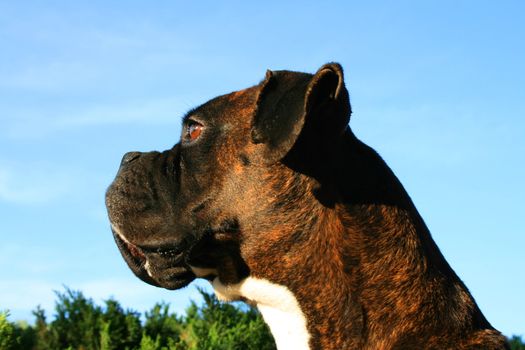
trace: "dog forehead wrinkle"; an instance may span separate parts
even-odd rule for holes
[[[268,280],[254,277],[248,277],[236,284],[232,284],[224,285],[217,276],[212,283],[215,292],[218,299],[224,301],[240,300],[242,298],[246,299],[253,303],[261,313],[265,321],[268,325],[275,340],[278,350],[289,349],[305,350],[310,349],[309,342],[311,336],[308,331],[306,318],[295,296],[286,286],[273,283]]]

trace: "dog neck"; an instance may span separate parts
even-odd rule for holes
[[[306,317],[301,309],[295,296],[287,287],[273,283],[267,280],[253,277],[249,277],[236,284],[230,285],[225,285],[220,282],[219,278],[215,278],[212,284],[218,299],[224,301],[244,300],[250,304],[257,307],[271,331],[276,343],[278,349],[295,349],[299,350],[310,349],[309,344],[310,334],[308,333]]]
[[[341,247],[341,241],[346,231],[340,221],[319,213],[319,221],[315,224],[324,229],[309,237],[300,250],[293,248],[287,254],[290,261],[286,264],[286,256],[270,250],[259,250],[258,266],[252,261],[253,272],[247,277],[235,283],[227,283],[224,278],[215,277],[212,284],[219,301],[244,301],[255,307],[260,311],[274,338],[278,349],[301,349],[320,348],[333,349],[344,348],[355,343],[353,334],[348,334],[348,329],[362,329],[360,312],[355,311],[358,304],[352,301],[352,293],[348,288],[349,284],[343,268],[337,247]],[[200,268],[191,266],[197,277],[220,276],[220,272],[212,268]],[[267,276],[263,271],[264,266],[281,266],[266,272]]]
[[[335,213],[320,215],[318,230],[297,248],[287,251],[285,255],[266,249],[257,250],[259,264],[252,263],[251,275],[235,283],[227,283],[216,277],[212,284],[218,299],[225,301],[242,300],[258,308],[274,337],[278,349],[309,349],[313,348],[334,349],[356,348],[367,349],[390,348],[399,340],[396,331],[401,326],[409,328],[418,326],[409,322],[409,314],[415,309],[423,310],[420,317],[427,319],[430,324],[434,318],[432,312],[439,312],[444,318],[448,313],[461,314],[466,320],[477,309],[470,296],[441,257],[431,255],[426,251],[430,242],[422,243],[419,237],[427,229],[405,210],[386,206],[362,206],[344,210],[345,215],[334,218]],[[421,276],[432,282],[435,289],[445,290],[450,301],[442,305],[440,309],[425,310],[425,302],[435,292],[426,288]],[[215,269],[201,269],[193,267],[195,274],[200,277],[219,275]],[[449,275],[452,286],[439,284],[439,276],[444,273]],[[398,247],[400,256],[392,256],[388,247]],[[460,300],[469,308],[463,308],[453,300]],[[392,299],[403,300],[403,304],[393,304]],[[428,276],[434,268],[438,277]],[[436,332],[441,332],[440,325],[436,324]],[[405,319],[404,324],[399,324],[399,318]]]
[[[479,319],[475,327],[491,327],[484,319],[469,293],[444,259],[410,199],[393,174],[388,172],[383,178],[368,178],[341,172],[341,182],[348,177],[350,184],[341,191],[343,200],[333,205],[327,196],[300,183],[303,192],[285,191],[296,194],[294,198],[277,198],[277,202],[300,207],[301,212],[277,208],[282,213],[293,212],[295,216],[283,218],[254,227],[247,227],[247,232],[259,230],[258,234],[244,235],[242,256],[249,268],[250,274],[247,278],[229,284],[223,277],[221,283],[218,278],[213,283],[217,296],[223,300],[245,300],[257,306],[271,330],[279,349],[307,349],[312,348],[335,349],[357,348],[364,349],[392,348],[401,344],[425,344],[424,339],[419,343],[406,335],[416,330],[445,336],[449,322],[455,322],[458,327],[467,327],[464,320]],[[437,307],[428,307],[427,301],[437,297],[444,299]],[[378,157],[375,164],[361,164],[370,167],[387,166]],[[444,348],[437,337],[435,348]]]

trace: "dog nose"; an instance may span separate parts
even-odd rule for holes
[[[128,164],[139,158],[142,154],[141,152],[127,152],[123,157],[121,162],[121,166]]]

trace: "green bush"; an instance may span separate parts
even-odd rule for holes
[[[86,297],[79,291],[73,291],[66,288],[64,293],[57,292],[53,321],[48,322],[44,310],[38,307],[33,312],[36,323],[32,326],[12,323],[7,320],[8,312],[0,313],[0,350],[32,349],[37,350],[61,350],[65,349],[86,350],[177,350],[187,349],[192,350],[248,349],[275,349],[273,338],[258,312],[249,308],[243,308],[219,302],[213,295],[200,290],[204,300],[201,306],[192,301],[185,315],[179,316],[170,312],[168,303],[159,303],[144,314],[144,322],[141,322],[141,314],[133,310],[124,310],[117,300],[111,299],[104,302],[104,306],[97,306],[92,299]]]
[[[525,344],[520,336],[512,336],[509,340],[510,349],[513,350],[525,350]]]
[[[5,312],[0,312],[0,349],[12,349],[16,346],[14,345],[19,343],[19,339],[15,336],[15,329],[14,325],[7,320],[8,315],[9,315],[8,311],[3,311]]]
[[[213,296],[201,290],[200,291],[204,299],[204,304],[200,306],[193,302],[187,310],[187,313],[183,320],[184,324],[184,333],[183,337],[189,349],[200,350],[216,349],[219,350],[231,350],[234,343],[236,349],[257,350],[266,350],[275,349],[275,345],[272,337],[266,325],[263,321],[258,312],[250,308],[244,311],[234,305],[220,302]]]
[[[222,350],[229,349],[264,350],[275,349],[274,341],[267,327],[257,311],[244,305],[221,303],[213,295],[200,290],[203,300],[200,304],[192,302],[183,316],[170,312],[168,303],[158,303],[145,313],[141,323],[141,314],[133,310],[124,310],[117,300],[111,299],[105,301],[103,306],[96,305],[92,299],[87,298],[79,291],[73,291],[66,288],[65,293],[56,292],[57,298],[53,320],[48,323],[44,310],[38,307],[33,312],[35,319],[34,326],[23,322],[13,323],[8,320],[9,312],[0,312],[0,350],[63,350],[67,349],[84,350]],[[521,337],[514,336],[508,340],[511,350],[525,350],[525,345]]]
[[[7,320],[9,313],[6,311],[0,313],[0,350],[23,349],[34,349],[34,342],[36,337],[34,328],[30,326],[25,322],[12,323]]]

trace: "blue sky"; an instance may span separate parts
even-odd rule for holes
[[[254,2],[110,1],[0,1],[0,309],[10,309],[13,319],[31,319],[30,311],[39,304],[52,311],[55,291],[64,285],[81,290],[99,302],[113,295],[126,306],[143,311],[161,299],[170,302],[180,312],[196,294],[195,283],[183,291],[169,292],[142,283],[130,273],[112,241],[104,205],[104,192],[116,173],[122,153],[133,150],[163,150],[175,143],[180,131],[180,118],[187,110],[215,96],[256,84],[263,78],[266,69],[287,69],[312,72],[328,60],[342,63],[354,112],[350,124],[359,138],[378,150],[402,181],[431,230],[444,255],[470,289],[488,319],[505,334],[525,334],[525,230],[523,225],[525,189],[525,45],[524,2],[520,1],[396,1],[325,1]]]

